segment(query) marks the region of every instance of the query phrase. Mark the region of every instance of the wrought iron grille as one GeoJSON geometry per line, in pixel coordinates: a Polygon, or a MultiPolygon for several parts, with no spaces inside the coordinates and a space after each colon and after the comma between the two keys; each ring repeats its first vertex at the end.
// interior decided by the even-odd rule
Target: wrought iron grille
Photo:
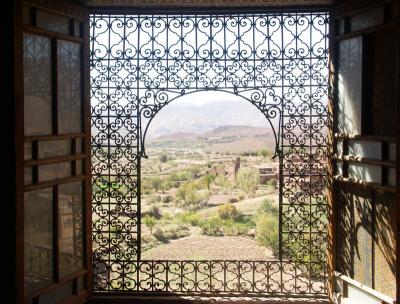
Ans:
{"type": "Polygon", "coordinates": [[[324,12],[294,13],[273,13],[256,14],[174,15],[92,15],[90,40],[93,198],[93,255],[95,292],[172,292],[196,294],[236,293],[259,294],[296,294],[325,295],[325,255],[327,238],[326,227],[327,210],[325,192],[326,177],[325,164],[326,157],[327,95],[328,14],[324,12]],[[141,158],[145,156],[145,135],[150,122],[161,109],[175,99],[202,90],[217,90],[239,95],[258,108],[268,120],[274,130],[276,145],[275,155],[280,161],[280,258],[275,261],[145,261],[140,258],[140,208],[141,158]]]}

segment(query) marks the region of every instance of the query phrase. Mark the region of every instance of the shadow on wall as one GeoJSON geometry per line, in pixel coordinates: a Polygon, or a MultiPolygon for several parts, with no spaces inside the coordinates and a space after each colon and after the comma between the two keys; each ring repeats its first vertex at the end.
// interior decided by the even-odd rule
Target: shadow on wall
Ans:
{"type": "Polygon", "coordinates": [[[395,292],[395,264],[396,260],[395,251],[395,232],[392,227],[395,227],[395,199],[394,194],[388,194],[382,195],[367,193],[361,188],[357,189],[344,187],[339,195],[340,209],[338,214],[337,223],[339,231],[337,242],[337,263],[339,271],[348,276],[370,287],[374,286],[375,289],[389,296],[394,296],[395,292]]]}

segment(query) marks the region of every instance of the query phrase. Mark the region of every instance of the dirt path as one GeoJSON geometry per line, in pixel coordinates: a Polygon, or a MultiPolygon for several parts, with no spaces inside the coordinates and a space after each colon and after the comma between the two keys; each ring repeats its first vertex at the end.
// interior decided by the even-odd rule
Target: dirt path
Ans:
{"type": "Polygon", "coordinates": [[[272,259],[273,257],[272,253],[269,249],[259,246],[255,240],[246,237],[236,236],[231,236],[217,237],[201,235],[193,235],[188,237],[172,241],[170,243],[161,245],[142,253],[142,258],[152,260],[183,260],[187,259],[194,260],[211,260],[215,259],[230,260],[259,260],[272,259]]]}

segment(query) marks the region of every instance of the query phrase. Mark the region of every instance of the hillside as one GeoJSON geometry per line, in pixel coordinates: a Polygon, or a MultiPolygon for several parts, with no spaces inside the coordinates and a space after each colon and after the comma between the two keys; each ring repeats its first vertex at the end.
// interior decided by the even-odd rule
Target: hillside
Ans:
{"type": "Polygon", "coordinates": [[[268,128],[259,127],[232,125],[223,125],[225,126],[220,126],[212,130],[206,132],[201,136],[206,137],[222,137],[241,136],[245,136],[245,137],[261,135],[262,135],[266,136],[274,134],[272,130],[268,128]]]}
{"type": "MultiPolygon", "coordinates": [[[[270,125],[268,121],[258,109],[247,101],[227,100],[218,100],[198,105],[197,104],[181,103],[177,101],[168,105],[159,112],[152,121],[149,127],[147,135],[148,139],[175,133],[194,133],[200,135],[213,130],[217,129],[221,126],[238,126],[242,128],[246,126],[250,127],[265,128],[270,129],[270,125]]],[[[272,123],[277,124],[277,122],[272,123]]]]}
{"type": "Polygon", "coordinates": [[[166,141],[188,139],[208,139],[213,138],[236,137],[272,137],[274,132],[270,129],[261,127],[256,127],[241,125],[243,126],[235,125],[223,125],[205,132],[204,133],[180,132],[174,132],[159,136],[155,138],[149,139],[148,143],[155,142],[166,141]]]}

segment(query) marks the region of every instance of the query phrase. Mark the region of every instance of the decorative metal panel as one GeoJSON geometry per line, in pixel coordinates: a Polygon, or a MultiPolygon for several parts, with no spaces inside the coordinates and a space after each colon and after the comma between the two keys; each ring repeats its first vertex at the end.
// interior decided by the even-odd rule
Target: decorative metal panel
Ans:
{"type": "Polygon", "coordinates": [[[91,31],[90,43],[92,130],[93,219],[93,243],[94,283],[96,292],[173,292],[195,294],[300,294],[325,295],[325,255],[327,238],[326,223],[327,210],[325,193],[326,177],[327,84],[328,28],[328,14],[324,12],[313,13],[287,13],[190,15],[92,15],[90,19],[91,31]],[[280,161],[280,261],[145,261],[140,258],[140,159],[146,157],[145,148],[146,131],[151,121],[163,107],[179,97],[204,90],[218,90],[241,96],[260,110],[273,128],[276,145],[275,155],[280,161]]]}
{"type": "Polygon", "coordinates": [[[330,5],[334,2],[331,0],[259,0],[199,0],[195,1],[189,0],[122,0],[87,0],[87,5],[95,7],[110,6],[129,6],[133,7],[138,6],[148,6],[152,7],[156,6],[169,6],[182,7],[186,6],[193,7],[218,7],[261,6],[285,6],[318,5],[330,5]]]}

